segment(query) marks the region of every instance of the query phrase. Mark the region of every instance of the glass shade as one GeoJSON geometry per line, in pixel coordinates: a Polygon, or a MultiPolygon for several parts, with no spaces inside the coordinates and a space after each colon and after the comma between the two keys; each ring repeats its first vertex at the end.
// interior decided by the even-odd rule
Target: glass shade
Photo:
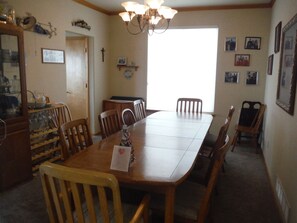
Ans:
{"type": "Polygon", "coordinates": [[[130,22],[133,18],[135,15],[135,13],[133,13],[123,12],[118,14],[122,17],[123,21],[128,22],[130,22]]]}
{"type": "Polygon", "coordinates": [[[160,8],[160,7],[164,2],[164,0],[147,0],[145,1],[148,6],[152,9],[156,9],[160,8]]]}
{"type": "Polygon", "coordinates": [[[124,7],[127,12],[134,12],[136,7],[138,4],[137,2],[127,1],[128,2],[123,2],[121,5],[124,7]]]}
{"type": "Polygon", "coordinates": [[[144,15],[149,8],[148,6],[139,4],[135,7],[135,14],[140,15],[144,15]]]}
{"type": "Polygon", "coordinates": [[[163,17],[166,19],[172,19],[177,12],[178,11],[170,8],[169,9],[163,10],[161,10],[162,12],[163,17]]]}
{"type": "Polygon", "coordinates": [[[154,17],[156,16],[152,16],[150,19],[150,24],[155,25],[157,25],[160,20],[161,20],[161,17],[160,16],[154,17]]]}

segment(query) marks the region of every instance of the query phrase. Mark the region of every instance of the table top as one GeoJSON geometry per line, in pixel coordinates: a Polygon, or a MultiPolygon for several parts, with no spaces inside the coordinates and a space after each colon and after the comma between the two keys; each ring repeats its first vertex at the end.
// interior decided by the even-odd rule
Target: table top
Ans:
{"type": "Polygon", "coordinates": [[[140,121],[129,127],[130,133],[135,155],[135,160],[130,167],[128,172],[119,171],[110,169],[113,149],[114,145],[119,145],[122,134],[119,132],[99,142],[92,145],[85,150],[74,155],[64,162],[64,165],[79,168],[95,170],[114,174],[121,183],[151,185],[176,185],[182,182],[186,178],[194,164],[199,150],[212,122],[212,116],[208,114],[197,114],[187,113],[167,112],[157,112],[140,121]]]}

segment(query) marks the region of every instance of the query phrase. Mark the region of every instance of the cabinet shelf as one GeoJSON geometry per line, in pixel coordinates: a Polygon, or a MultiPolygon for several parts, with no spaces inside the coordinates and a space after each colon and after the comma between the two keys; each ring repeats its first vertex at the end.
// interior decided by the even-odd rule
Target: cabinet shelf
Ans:
{"type": "Polygon", "coordinates": [[[43,152],[38,153],[40,154],[32,155],[32,161],[34,161],[38,159],[52,155],[53,153],[61,150],[61,148],[59,147],[54,147],[54,148],[46,150],[43,152]]]}
{"type": "Polygon", "coordinates": [[[125,69],[126,68],[130,68],[135,69],[136,72],[139,66],[133,65],[117,65],[117,66],[120,71],[123,67],[125,69]]]}

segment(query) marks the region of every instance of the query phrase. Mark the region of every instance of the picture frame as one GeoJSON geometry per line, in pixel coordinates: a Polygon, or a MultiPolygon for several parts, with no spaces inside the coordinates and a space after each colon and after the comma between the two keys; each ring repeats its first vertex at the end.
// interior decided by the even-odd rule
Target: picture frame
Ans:
{"type": "Polygon", "coordinates": [[[42,63],[59,64],[64,64],[65,62],[65,55],[64,50],[51,49],[45,48],[41,48],[42,62],[42,63]]]}
{"type": "Polygon", "coordinates": [[[274,52],[277,53],[279,52],[280,48],[281,31],[282,26],[282,22],[279,22],[277,26],[275,28],[275,37],[274,48],[274,52]]]}
{"type": "Polygon", "coordinates": [[[296,38],[297,22],[297,13],[284,27],[282,30],[282,34],[280,62],[278,78],[277,92],[276,103],[279,106],[285,111],[291,115],[294,115],[294,108],[296,89],[297,62],[297,58],[296,54],[297,50],[296,38]]]}
{"type": "Polygon", "coordinates": [[[273,54],[269,56],[268,59],[267,73],[268,75],[272,75],[273,68],[273,64],[274,56],[273,54]]]}
{"type": "Polygon", "coordinates": [[[226,37],[224,47],[225,45],[224,50],[227,52],[232,52],[236,51],[237,47],[237,44],[236,37],[226,37]]]}
{"type": "Polygon", "coordinates": [[[122,65],[127,65],[127,58],[125,57],[118,57],[117,65],[124,66],[122,65]]]}
{"type": "Polygon", "coordinates": [[[225,71],[224,82],[227,83],[237,83],[235,84],[239,83],[239,72],[235,71],[227,71],[226,73],[225,71]]]}
{"type": "Polygon", "coordinates": [[[261,46],[261,37],[245,37],[245,44],[244,49],[259,50],[260,50],[261,46]]]}
{"type": "Polygon", "coordinates": [[[235,60],[234,65],[237,66],[250,66],[250,54],[235,54],[235,60]]]}
{"type": "Polygon", "coordinates": [[[245,80],[246,85],[257,85],[258,83],[258,72],[256,71],[247,71],[246,76],[246,82],[245,80]]]}

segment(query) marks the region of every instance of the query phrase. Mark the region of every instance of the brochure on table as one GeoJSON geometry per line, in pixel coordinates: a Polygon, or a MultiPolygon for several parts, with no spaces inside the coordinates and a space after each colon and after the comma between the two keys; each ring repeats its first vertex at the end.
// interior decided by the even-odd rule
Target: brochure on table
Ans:
{"type": "Polygon", "coordinates": [[[130,161],[131,151],[131,147],[130,147],[115,145],[113,151],[111,163],[111,169],[116,170],[128,172],[130,161]]]}

